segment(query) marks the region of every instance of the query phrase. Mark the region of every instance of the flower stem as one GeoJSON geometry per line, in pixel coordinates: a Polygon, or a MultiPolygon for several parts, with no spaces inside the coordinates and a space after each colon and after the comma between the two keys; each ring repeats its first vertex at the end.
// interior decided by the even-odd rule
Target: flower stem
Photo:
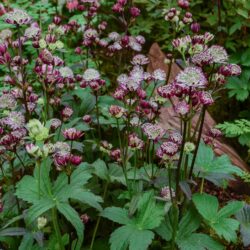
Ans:
{"type": "MultiPolygon", "coordinates": [[[[98,216],[98,217],[94,230],[90,246],[90,248],[88,249],[92,250],[93,248],[96,236],[99,226],[101,218],[101,216],[98,216]]],[[[107,181],[106,184],[104,188],[103,199],[104,202],[107,192],[109,183],[107,181]]]]}
{"type": "Polygon", "coordinates": [[[204,185],[204,178],[203,176],[200,188],[200,193],[202,194],[203,193],[204,185]]]}
{"type": "Polygon", "coordinates": [[[98,132],[99,140],[101,140],[101,131],[99,118],[99,114],[98,99],[98,93],[95,93],[96,103],[96,116],[97,120],[98,132]]]}
{"type": "Polygon", "coordinates": [[[200,126],[197,140],[196,145],[196,146],[193,157],[190,170],[189,174],[189,178],[191,178],[193,173],[193,170],[194,166],[198,151],[201,138],[202,134],[203,127],[205,119],[205,114],[206,110],[205,105],[202,109],[201,118],[200,126]]]}
{"type": "Polygon", "coordinates": [[[60,250],[64,250],[65,249],[63,243],[62,244],[62,239],[59,226],[57,216],[57,211],[55,206],[53,209],[52,207],[52,218],[54,229],[56,234],[57,240],[59,244],[60,250]]]}

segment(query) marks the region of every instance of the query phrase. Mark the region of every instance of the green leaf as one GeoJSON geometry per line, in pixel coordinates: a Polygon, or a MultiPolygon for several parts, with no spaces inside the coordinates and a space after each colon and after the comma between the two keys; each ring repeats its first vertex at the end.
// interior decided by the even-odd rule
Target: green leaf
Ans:
{"type": "Polygon", "coordinates": [[[205,193],[203,194],[194,194],[192,199],[198,211],[202,216],[204,218],[209,221],[213,221],[216,220],[219,204],[217,198],[211,195],[205,194],[205,193]]]}
{"type": "Polygon", "coordinates": [[[102,208],[100,204],[99,203],[103,201],[101,197],[96,195],[91,192],[87,191],[83,191],[82,189],[78,189],[78,190],[73,191],[73,193],[71,193],[70,198],[75,199],[82,202],[83,203],[87,204],[92,207],[96,208],[98,211],[102,211],[102,208]]]}
{"type": "Polygon", "coordinates": [[[182,250],[221,250],[225,248],[219,243],[214,240],[209,236],[204,234],[198,233],[193,233],[188,237],[181,240],[177,241],[178,247],[182,250]]]}
{"type": "Polygon", "coordinates": [[[26,233],[28,234],[25,234],[18,249],[19,250],[32,250],[32,248],[34,240],[33,235],[30,233],[26,233]]]}
{"type": "Polygon", "coordinates": [[[109,207],[105,209],[104,210],[101,214],[102,217],[108,218],[108,219],[117,223],[125,225],[127,224],[131,224],[131,220],[128,216],[128,212],[127,210],[123,208],[113,207],[109,207]]]}
{"type": "Polygon", "coordinates": [[[238,9],[237,7],[236,11],[238,14],[246,19],[248,19],[248,10],[244,9],[238,9]]]}
{"type": "Polygon", "coordinates": [[[139,230],[132,225],[128,225],[120,227],[113,232],[110,239],[111,246],[111,250],[126,250],[129,245],[129,250],[147,250],[149,245],[150,245],[154,237],[154,233],[148,230],[139,230]]]}
{"type": "Polygon", "coordinates": [[[60,213],[64,215],[66,219],[70,222],[75,229],[77,233],[78,237],[78,239],[76,247],[77,250],[80,250],[83,240],[83,235],[84,227],[82,222],[77,212],[67,203],[57,203],[57,208],[60,213]]]}
{"type": "Polygon", "coordinates": [[[250,205],[245,205],[238,213],[237,211],[236,217],[237,219],[240,223],[240,229],[241,235],[243,242],[244,246],[246,247],[250,245],[250,205]]]}
{"type": "Polygon", "coordinates": [[[26,231],[27,232],[25,228],[15,227],[10,227],[12,228],[7,228],[0,231],[0,237],[9,236],[18,236],[25,235],[26,231]]]}
{"type": "Polygon", "coordinates": [[[163,206],[156,204],[156,203],[153,192],[146,192],[148,193],[144,193],[142,197],[138,203],[138,215],[136,219],[136,223],[139,229],[153,229],[159,226],[164,217],[164,211],[163,206]]]}
{"type": "Polygon", "coordinates": [[[161,236],[163,240],[170,241],[172,237],[173,229],[170,223],[170,218],[168,217],[166,218],[165,218],[162,222],[160,226],[153,230],[157,233],[157,234],[161,236]]]}
{"type": "Polygon", "coordinates": [[[229,217],[233,215],[241,209],[243,208],[244,204],[244,202],[238,201],[233,201],[229,203],[221,209],[220,208],[219,214],[218,212],[219,217],[229,217]]]}
{"type": "Polygon", "coordinates": [[[181,239],[189,236],[195,231],[199,228],[200,224],[200,219],[195,210],[193,209],[191,209],[187,211],[187,212],[183,217],[180,222],[178,228],[177,239],[181,239]]]}
{"type": "Polygon", "coordinates": [[[35,219],[47,211],[55,206],[55,201],[47,199],[43,199],[39,200],[33,205],[29,208],[28,213],[28,223],[32,223],[35,219]]]}
{"type": "Polygon", "coordinates": [[[215,223],[210,226],[216,231],[216,232],[218,236],[223,237],[226,241],[236,243],[237,241],[237,236],[236,231],[238,230],[239,226],[239,222],[234,219],[228,218],[222,218],[224,219],[220,219],[215,223]]]}
{"type": "Polygon", "coordinates": [[[92,165],[94,166],[95,172],[95,173],[100,179],[105,180],[109,180],[109,176],[108,169],[104,161],[103,161],[99,159],[95,161],[92,165]]]}

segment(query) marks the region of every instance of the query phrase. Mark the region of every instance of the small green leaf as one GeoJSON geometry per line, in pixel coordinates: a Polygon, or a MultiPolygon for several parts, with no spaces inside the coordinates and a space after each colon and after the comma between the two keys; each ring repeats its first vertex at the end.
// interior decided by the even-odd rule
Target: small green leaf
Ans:
{"type": "Polygon", "coordinates": [[[101,214],[102,217],[108,218],[108,219],[117,223],[126,225],[131,223],[131,219],[128,216],[128,212],[127,210],[123,208],[113,207],[108,207],[110,208],[106,208],[101,214]]]}

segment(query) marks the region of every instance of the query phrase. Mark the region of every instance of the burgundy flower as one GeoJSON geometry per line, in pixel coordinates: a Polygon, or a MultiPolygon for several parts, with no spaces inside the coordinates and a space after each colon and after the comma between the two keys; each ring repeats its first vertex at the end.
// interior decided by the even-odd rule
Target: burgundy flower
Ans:
{"type": "Polygon", "coordinates": [[[200,31],[200,24],[196,22],[195,22],[191,24],[191,28],[192,32],[197,33],[200,31]]]}
{"type": "Polygon", "coordinates": [[[90,218],[86,213],[84,215],[83,213],[80,217],[81,221],[85,224],[87,224],[89,222],[90,218]]]}
{"type": "Polygon", "coordinates": [[[75,155],[71,155],[70,157],[70,161],[73,165],[78,166],[82,161],[82,157],[80,156],[75,155]]]}
{"type": "Polygon", "coordinates": [[[129,13],[133,16],[131,17],[136,17],[140,15],[140,9],[136,7],[131,7],[129,11],[131,12],[129,13]]]}
{"type": "Polygon", "coordinates": [[[206,91],[201,91],[203,92],[199,92],[198,95],[199,100],[201,104],[208,106],[213,104],[214,102],[214,101],[210,93],[206,91]]]}
{"type": "Polygon", "coordinates": [[[82,118],[85,123],[90,124],[92,121],[92,117],[89,115],[84,115],[86,116],[82,116],[84,117],[82,118]]]}
{"type": "Polygon", "coordinates": [[[73,110],[69,107],[65,107],[62,111],[62,113],[61,113],[64,119],[68,119],[72,116],[73,112],[73,110]]]}
{"type": "Polygon", "coordinates": [[[185,101],[181,101],[175,105],[174,108],[175,112],[181,115],[185,115],[189,112],[190,108],[187,102],[185,101]]]}
{"type": "Polygon", "coordinates": [[[115,150],[111,150],[110,155],[111,158],[116,161],[119,162],[121,161],[121,153],[120,149],[113,149],[115,150]]]}
{"type": "Polygon", "coordinates": [[[121,118],[125,113],[125,109],[119,106],[115,105],[111,105],[109,109],[109,113],[114,117],[117,118],[121,118]]]}
{"type": "Polygon", "coordinates": [[[144,142],[134,133],[132,134],[130,134],[128,138],[128,143],[129,147],[137,149],[142,149],[144,146],[144,142]]]}
{"type": "Polygon", "coordinates": [[[241,67],[239,65],[233,64],[227,64],[229,65],[224,65],[219,68],[219,73],[226,77],[231,76],[239,76],[241,73],[241,67]]]}
{"type": "Polygon", "coordinates": [[[189,6],[189,1],[187,0],[178,0],[178,6],[184,9],[187,9],[189,6]]]}
{"type": "Polygon", "coordinates": [[[74,128],[68,128],[70,129],[66,129],[63,131],[63,135],[66,139],[71,140],[76,140],[82,137],[85,134],[81,131],[77,130],[74,128]]]}

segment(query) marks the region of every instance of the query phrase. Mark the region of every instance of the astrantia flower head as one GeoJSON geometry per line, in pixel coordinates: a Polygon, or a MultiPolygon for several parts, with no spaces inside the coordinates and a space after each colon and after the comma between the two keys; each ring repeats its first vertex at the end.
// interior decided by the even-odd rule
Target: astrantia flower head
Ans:
{"type": "Polygon", "coordinates": [[[121,150],[119,149],[114,149],[110,151],[110,157],[117,162],[121,162],[121,150]]]}
{"type": "Polygon", "coordinates": [[[15,108],[17,103],[15,98],[12,94],[8,93],[5,93],[1,95],[0,98],[0,109],[13,109],[15,108]]]}
{"type": "Polygon", "coordinates": [[[164,136],[165,132],[165,131],[161,126],[157,124],[146,123],[142,125],[142,127],[143,131],[150,140],[152,140],[156,141],[160,139],[164,136]]]}
{"type": "Polygon", "coordinates": [[[7,126],[13,130],[21,128],[23,128],[25,124],[25,119],[22,113],[21,112],[17,112],[13,111],[9,113],[7,117],[1,119],[1,124],[7,126]]]}
{"type": "Polygon", "coordinates": [[[28,122],[27,127],[27,128],[29,132],[29,136],[33,139],[37,141],[42,141],[48,138],[49,136],[49,129],[44,126],[39,120],[35,119],[32,119],[28,122]]]}
{"type": "Polygon", "coordinates": [[[179,146],[175,143],[171,141],[167,141],[162,144],[161,145],[159,149],[159,152],[157,153],[161,152],[161,153],[157,155],[161,157],[160,158],[164,159],[168,159],[168,158],[173,156],[178,152],[179,148],[179,146]]]}
{"type": "Polygon", "coordinates": [[[51,128],[55,130],[56,129],[61,126],[62,123],[61,120],[57,119],[58,118],[53,118],[51,121],[51,128]]]}
{"type": "Polygon", "coordinates": [[[4,17],[4,21],[9,24],[20,25],[30,24],[31,18],[25,11],[19,9],[15,9],[11,12],[6,13],[4,17]]]}
{"type": "Polygon", "coordinates": [[[187,102],[185,101],[181,101],[177,103],[174,107],[174,109],[176,113],[181,115],[185,115],[189,112],[190,108],[187,102]]]}
{"type": "Polygon", "coordinates": [[[139,54],[135,56],[134,56],[131,63],[134,65],[145,65],[149,63],[149,61],[148,57],[144,56],[146,55],[139,54]]]}
{"type": "Polygon", "coordinates": [[[184,152],[188,154],[189,153],[193,152],[195,149],[195,144],[191,142],[186,142],[184,146],[184,152]]]}
{"type": "Polygon", "coordinates": [[[241,73],[241,67],[239,65],[235,64],[227,64],[229,65],[224,65],[219,68],[219,73],[226,77],[233,76],[239,76],[241,73]]]}
{"type": "Polygon", "coordinates": [[[201,69],[202,68],[196,67],[187,67],[177,75],[176,80],[177,84],[190,87],[195,87],[202,88],[206,86],[207,84],[207,80],[204,74],[201,69]]]}
{"type": "Polygon", "coordinates": [[[208,106],[213,104],[214,102],[214,101],[211,94],[210,93],[206,91],[201,91],[203,92],[199,92],[198,95],[199,100],[201,104],[208,106]]]}
{"type": "Polygon", "coordinates": [[[69,154],[70,152],[70,148],[69,144],[65,143],[67,142],[61,142],[59,141],[55,143],[54,146],[54,153],[57,154],[69,154]]]}
{"type": "Polygon", "coordinates": [[[212,45],[214,46],[211,46],[208,50],[212,57],[212,62],[215,63],[223,64],[227,62],[228,60],[228,55],[225,49],[221,46],[217,45],[212,45]]]}
{"type": "Polygon", "coordinates": [[[160,192],[160,195],[164,200],[169,201],[171,200],[171,196],[174,197],[175,197],[175,193],[174,189],[171,188],[171,190],[169,186],[166,186],[162,188],[160,192]]]}
{"type": "Polygon", "coordinates": [[[143,140],[142,140],[134,133],[132,134],[130,134],[128,138],[128,143],[129,147],[133,148],[134,149],[142,149],[144,147],[144,143],[143,140]]]}
{"type": "Polygon", "coordinates": [[[205,65],[209,65],[213,60],[212,56],[209,51],[210,50],[205,50],[200,53],[194,54],[191,59],[194,64],[201,67],[205,65]]]}
{"type": "Polygon", "coordinates": [[[157,88],[157,92],[161,97],[166,98],[170,98],[174,96],[176,88],[174,85],[175,84],[169,84],[167,85],[161,86],[157,88]]]}
{"type": "Polygon", "coordinates": [[[168,140],[173,142],[179,145],[182,143],[182,139],[183,139],[181,134],[179,132],[175,131],[171,131],[169,134],[168,140]]]}
{"type": "Polygon", "coordinates": [[[160,69],[156,69],[152,74],[153,79],[156,80],[161,81],[165,81],[166,79],[166,74],[164,70],[160,69]]]}
{"type": "Polygon", "coordinates": [[[100,73],[95,69],[90,68],[86,70],[83,75],[83,80],[87,81],[87,82],[99,80],[100,78],[100,73]]]}
{"type": "Polygon", "coordinates": [[[24,36],[30,39],[32,39],[38,37],[41,31],[40,28],[32,26],[30,27],[25,30],[24,36]]]}
{"type": "Polygon", "coordinates": [[[138,84],[142,81],[144,80],[144,71],[142,67],[138,66],[134,66],[132,70],[129,75],[129,78],[127,84],[132,84],[131,81],[134,82],[138,83],[138,84]]]}
{"type": "Polygon", "coordinates": [[[71,78],[71,80],[74,76],[73,71],[72,72],[71,68],[67,67],[63,67],[59,69],[60,75],[64,78],[71,78]]]}
{"type": "Polygon", "coordinates": [[[175,48],[182,53],[184,53],[190,45],[192,40],[191,41],[191,37],[189,35],[181,38],[174,39],[172,42],[172,44],[174,47],[175,48]]]}
{"type": "Polygon", "coordinates": [[[117,119],[122,117],[125,113],[125,109],[119,106],[115,105],[111,105],[109,109],[109,113],[114,117],[117,118],[117,119]]]}
{"type": "Polygon", "coordinates": [[[73,110],[69,107],[65,107],[62,111],[62,115],[64,119],[65,121],[65,119],[69,119],[73,114],[73,110]]]}
{"type": "Polygon", "coordinates": [[[70,129],[66,129],[63,131],[63,135],[66,139],[71,140],[76,140],[82,137],[85,134],[81,131],[77,130],[74,128],[68,128],[70,129]]]}

